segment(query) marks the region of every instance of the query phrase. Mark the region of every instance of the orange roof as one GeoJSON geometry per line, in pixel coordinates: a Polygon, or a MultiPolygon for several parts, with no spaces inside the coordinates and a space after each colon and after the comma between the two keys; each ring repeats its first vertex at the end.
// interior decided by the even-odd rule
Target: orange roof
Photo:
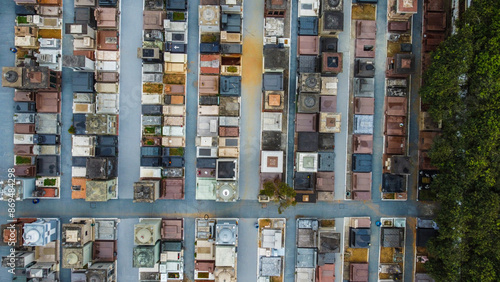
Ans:
{"type": "Polygon", "coordinates": [[[85,199],[86,197],[86,181],[88,181],[84,178],[72,178],[72,186],[80,186],[80,191],[78,191],[72,190],[72,199],[85,199]]]}
{"type": "Polygon", "coordinates": [[[172,105],[177,104],[177,105],[182,104],[184,104],[184,96],[174,95],[172,95],[171,98],[171,103],[172,105]]]}
{"type": "Polygon", "coordinates": [[[43,4],[48,5],[56,5],[61,6],[61,2],[63,1],[59,0],[38,0],[38,4],[45,5],[43,4]]]}
{"type": "Polygon", "coordinates": [[[269,97],[269,105],[272,106],[280,106],[281,104],[281,96],[276,94],[271,94],[267,97],[269,97]]]}

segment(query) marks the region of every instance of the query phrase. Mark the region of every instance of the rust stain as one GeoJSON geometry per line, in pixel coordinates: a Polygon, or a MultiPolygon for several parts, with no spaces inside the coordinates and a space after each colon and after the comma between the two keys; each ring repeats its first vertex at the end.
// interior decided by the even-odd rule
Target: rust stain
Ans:
{"type": "MultiPolygon", "coordinates": [[[[243,42],[242,70],[242,85],[245,87],[254,86],[261,86],[262,78],[263,43],[261,38],[258,39],[252,36],[245,36],[243,42]]],[[[260,92],[256,93],[260,97],[260,92]]]]}

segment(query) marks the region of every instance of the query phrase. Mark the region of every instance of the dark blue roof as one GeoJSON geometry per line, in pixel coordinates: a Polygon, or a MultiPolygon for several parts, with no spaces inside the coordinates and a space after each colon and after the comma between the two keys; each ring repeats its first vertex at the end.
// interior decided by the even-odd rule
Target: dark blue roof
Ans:
{"type": "Polygon", "coordinates": [[[295,173],[294,182],[294,189],[297,190],[314,190],[315,185],[315,176],[313,173],[301,172],[297,172],[295,173]]]}
{"type": "Polygon", "coordinates": [[[382,187],[382,191],[385,192],[394,193],[405,192],[406,190],[406,183],[405,176],[393,174],[384,173],[383,176],[382,187]]]}
{"type": "Polygon", "coordinates": [[[95,153],[96,157],[113,157],[117,156],[117,147],[113,146],[97,146],[95,149],[95,153]]]}
{"type": "Polygon", "coordinates": [[[318,35],[318,18],[316,17],[301,17],[299,18],[298,29],[298,34],[301,35],[318,35]]]}
{"type": "Polygon", "coordinates": [[[349,246],[353,248],[368,248],[369,246],[371,234],[371,230],[368,228],[351,228],[350,231],[349,246]]]}
{"type": "Polygon", "coordinates": [[[242,23],[240,14],[229,14],[223,13],[221,16],[222,29],[223,31],[234,32],[238,33],[241,32],[241,25],[242,23]]]}
{"type": "Polygon", "coordinates": [[[157,157],[141,157],[140,165],[142,166],[155,167],[161,166],[161,158],[157,157]]]}
{"type": "Polygon", "coordinates": [[[34,6],[16,5],[15,6],[15,11],[16,15],[35,15],[36,13],[34,6]]]}
{"type": "Polygon", "coordinates": [[[352,159],[352,171],[355,172],[371,172],[372,170],[372,155],[370,154],[353,154],[352,159]]]}
{"type": "Polygon", "coordinates": [[[241,77],[239,76],[221,76],[220,79],[220,94],[223,95],[233,95],[240,96],[241,94],[241,77]]]}
{"type": "Polygon", "coordinates": [[[74,114],[73,117],[73,126],[75,129],[75,134],[78,135],[84,135],[86,130],[86,118],[85,114],[74,114]]]}
{"type": "Polygon", "coordinates": [[[97,146],[113,146],[117,147],[118,145],[118,136],[106,136],[101,135],[97,136],[97,146]]]}
{"type": "Polygon", "coordinates": [[[94,92],[94,73],[90,72],[73,72],[72,82],[73,88],[73,92],[94,92]]]}
{"type": "Polygon", "coordinates": [[[219,43],[217,42],[213,43],[200,43],[200,53],[219,53],[219,43]]]}
{"type": "Polygon", "coordinates": [[[117,5],[118,0],[99,0],[99,6],[110,7],[116,7],[117,5]]]}
{"type": "Polygon", "coordinates": [[[283,73],[264,73],[263,78],[263,87],[265,91],[283,91],[283,73]]]}
{"type": "Polygon", "coordinates": [[[36,171],[38,176],[56,176],[60,175],[60,171],[59,156],[55,155],[39,155],[41,156],[37,156],[36,167],[37,165],[37,171],[36,171]]]}
{"type": "Polygon", "coordinates": [[[167,0],[166,3],[166,9],[171,10],[186,10],[186,0],[167,0]]]}
{"type": "Polygon", "coordinates": [[[87,157],[72,157],[72,166],[77,167],[86,167],[87,159],[87,157]]]}
{"type": "Polygon", "coordinates": [[[334,171],[334,166],[335,154],[332,152],[322,152],[318,153],[318,155],[319,160],[318,161],[318,171],[326,171],[330,172],[334,171]]]}
{"type": "Polygon", "coordinates": [[[214,158],[197,158],[196,165],[197,168],[202,168],[215,169],[216,167],[216,159],[214,158]]]}
{"type": "Polygon", "coordinates": [[[151,156],[159,156],[161,155],[162,147],[141,147],[141,155],[142,157],[151,156]]]}
{"type": "Polygon", "coordinates": [[[173,53],[185,53],[186,49],[186,44],[173,42],[167,42],[166,45],[166,50],[173,53]]]}
{"type": "Polygon", "coordinates": [[[169,156],[171,157],[163,157],[162,160],[162,166],[165,167],[183,167],[184,165],[184,157],[176,156],[177,157],[173,157],[169,156]]]}

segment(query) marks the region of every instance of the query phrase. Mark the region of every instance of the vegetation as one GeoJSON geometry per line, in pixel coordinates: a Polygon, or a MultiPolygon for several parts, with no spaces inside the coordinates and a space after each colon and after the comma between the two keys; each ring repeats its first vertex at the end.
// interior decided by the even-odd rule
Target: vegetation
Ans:
{"type": "Polygon", "coordinates": [[[16,156],[16,164],[18,165],[27,164],[31,164],[32,162],[32,161],[31,157],[21,156],[16,156]]]}
{"type": "Polygon", "coordinates": [[[68,133],[73,134],[75,134],[76,130],[74,126],[72,124],[68,130],[68,133]]]}
{"type": "Polygon", "coordinates": [[[17,19],[17,23],[20,24],[24,24],[28,23],[27,18],[26,16],[18,16],[17,19]]]}
{"type": "Polygon", "coordinates": [[[166,84],[185,84],[186,76],[185,74],[164,74],[163,79],[163,83],[166,84]]]}
{"type": "Polygon", "coordinates": [[[440,229],[437,237],[429,243],[430,261],[425,264],[427,270],[439,281],[500,281],[500,186],[500,0],[478,0],[465,12],[457,25],[456,33],[448,38],[432,56],[432,63],[424,76],[425,85],[421,89],[422,102],[430,104],[429,112],[435,120],[442,120],[443,128],[442,135],[435,140],[430,154],[433,164],[439,168],[439,174],[433,182],[431,188],[440,190],[436,197],[441,206],[436,218],[440,229]]]}
{"type": "Polygon", "coordinates": [[[172,156],[183,156],[184,154],[184,148],[170,148],[169,151],[169,155],[172,156]]]}
{"type": "Polygon", "coordinates": [[[184,21],[185,19],[185,14],[182,12],[174,12],[173,15],[173,21],[184,21]]]}
{"type": "Polygon", "coordinates": [[[238,70],[239,69],[235,66],[229,66],[229,68],[228,66],[226,70],[229,72],[234,73],[236,73],[238,70]]]}
{"type": "Polygon", "coordinates": [[[56,185],[56,179],[44,179],[44,186],[52,186],[56,185]]]}
{"type": "Polygon", "coordinates": [[[144,132],[147,134],[154,134],[156,132],[156,128],[151,126],[152,127],[146,127],[144,128],[144,132]]]}
{"type": "Polygon", "coordinates": [[[201,42],[204,43],[212,43],[218,41],[218,36],[216,36],[216,34],[211,33],[209,34],[202,34],[201,37],[201,42]]]}
{"type": "Polygon", "coordinates": [[[275,202],[279,204],[278,211],[280,215],[284,210],[290,206],[295,206],[296,204],[295,198],[296,194],[295,190],[286,183],[278,179],[272,181],[267,181],[263,184],[263,188],[260,192],[260,195],[268,196],[275,202]]]}
{"type": "Polygon", "coordinates": [[[152,83],[144,83],[143,86],[143,93],[155,93],[162,94],[163,89],[163,85],[162,84],[152,83]]]}

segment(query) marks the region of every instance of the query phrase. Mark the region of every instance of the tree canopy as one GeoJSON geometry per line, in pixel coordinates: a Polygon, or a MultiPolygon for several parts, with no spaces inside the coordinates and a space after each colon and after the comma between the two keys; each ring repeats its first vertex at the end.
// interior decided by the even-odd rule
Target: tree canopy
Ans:
{"type": "Polygon", "coordinates": [[[437,190],[440,207],[436,217],[439,228],[439,235],[429,244],[430,260],[425,266],[438,281],[500,281],[500,73],[500,0],[475,0],[457,24],[456,33],[447,38],[432,55],[432,63],[424,75],[424,84],[420,92],[423,102],[430,105],[429,111],[434,120],[442,120],[443,127],[442,134],[435,141],[430,155],[433,163],[439,170],[439,174],[430,188],[437,190]]]}
{"type": "Polygon", "coordinates": [[[264,195],[269,197],[273,201],[279,204],[278,211],[280,215],[284,210],[290,206],[295,206],[296,202],[295,199],[296,193],[294,189],[284,182],[278,179],[277,179],[273,181],[270,180],[263,183],[263,188],[260,192],[260,195],[264,195]]]}

